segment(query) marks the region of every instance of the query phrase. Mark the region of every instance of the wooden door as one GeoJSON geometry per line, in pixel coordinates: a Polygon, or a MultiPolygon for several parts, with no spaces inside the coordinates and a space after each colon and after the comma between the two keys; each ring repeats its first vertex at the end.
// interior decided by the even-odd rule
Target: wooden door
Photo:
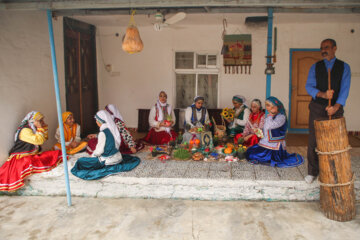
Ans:
{"type": "Polygon", "coordinates": [[[81,125],[81,134],[83,137],[98,130],[94,117],[98,109],[98,102],[96,64],[95,27],[91,25],[72,19],[64,17],[64,48],[65,70],[66,101],[67,111],[73,112],[76,122],[81,125]]]}
{"type": "Polygon", "coordinates": [[[318,61],[322,59],[320,51],[292,51],[292,63],[291,70],[292,68],[291,79],[291,101],[290,124],[290,128],[295,129],[307,129],[308,125],[309,111],[308,106],[311,100],[311,96],[307,92],[305,88],[306,83],[310,67],[318,61]]]}

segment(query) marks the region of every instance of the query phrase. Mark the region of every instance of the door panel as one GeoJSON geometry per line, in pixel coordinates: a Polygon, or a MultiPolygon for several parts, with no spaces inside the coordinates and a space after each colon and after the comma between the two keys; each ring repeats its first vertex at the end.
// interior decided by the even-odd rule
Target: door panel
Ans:
{"type": "Polygon", "coordinates": [[[81,125],[81,135],[83,137],[98,130],[94,117],[98,109],[98,101],[96,71],[96,60],[95,27],[91,25],[69,18],[64,17],[64,34],[65,64],[66,103],[68,111],[74,112],[75,121],[81,125]]]}
{"type": "Polygon", "coordinates": [[[311,100],[311,96],[309,96],[305,88],[306,83],[309,71],[311,66],[318,61],[322,59],[320,51],[293,51],[292,54],[292,72],[291,79],[292,77],[291,86],[291,99],[290,128],[296,129],[304,129],[308,128],[308,121],[309,113],[308,106],[311,100]]]}

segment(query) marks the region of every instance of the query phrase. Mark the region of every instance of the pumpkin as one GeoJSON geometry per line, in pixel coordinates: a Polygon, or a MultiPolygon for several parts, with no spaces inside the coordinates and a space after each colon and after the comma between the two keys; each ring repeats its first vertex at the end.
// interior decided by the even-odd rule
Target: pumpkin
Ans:
{"type": "Polygon", "coordinates": [[[232,148],[228,147],[224,150],[225,155],[226,154],[231,154],[233,150],[232,148]]]}
{"type": "Polygon", "coordinates": [[[143,43],[140,37],[139,31],[138,30],[136,26],[132,25],[130,25],[127,29],[123,41],[122,45],[122,49],[126,52],[130,53],[131,54],[136,53],[142,51],[143,47],[143,43]]]}
{"type": "Polygon", "coordinates": [[[193,145],[195,142],[195,140],[191,140],[190,139],[189,144],[193,145]]]}
{"type": "Polygon", "coordinates": [[[195,139],[194,141],[196,145],[199,145],[200,144],[200,140],[199,139],[195,139]]]}

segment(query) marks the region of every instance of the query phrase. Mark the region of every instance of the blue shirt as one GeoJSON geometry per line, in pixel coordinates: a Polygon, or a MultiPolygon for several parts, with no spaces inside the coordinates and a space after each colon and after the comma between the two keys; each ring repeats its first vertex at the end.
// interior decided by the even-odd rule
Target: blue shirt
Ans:
{"type": "MultiPolygon", "coordinates": [[[[343,106],[345,106],[346,101],[349,94],[351,78],[351,72],[350,68],[348,64],[344,62],[344,71],[342,77],[342,79],[340,85],[340,90],[336,103],[340,104],[343,106]]],[[[309,95],[314,99],[315,99],[317,94],[320,90],[319,91],[316,87],[316,78],[315,71],[316,63],[311,66],[311,67],[309,71],[307,82],[305,87],[309,95]]],[[[323,59],[327,70],[329,69],[331,70],[334,64],[336,58],[334,58],[329,61],[327,59],[323,59]]]]}

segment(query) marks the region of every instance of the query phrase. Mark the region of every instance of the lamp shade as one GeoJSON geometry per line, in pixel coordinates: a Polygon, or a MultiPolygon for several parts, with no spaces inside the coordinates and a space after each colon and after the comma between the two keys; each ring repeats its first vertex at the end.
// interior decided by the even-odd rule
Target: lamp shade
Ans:
{"type": "Polygon", "coordinates": [[[136,26],[132,25],[130,26],[128,26],[122,44],[122,49],[126,52],[130,53],[131,54],[141,52],[143,48],[143,43],[140,37],[139,31],[138,30],[136,26]]]}

